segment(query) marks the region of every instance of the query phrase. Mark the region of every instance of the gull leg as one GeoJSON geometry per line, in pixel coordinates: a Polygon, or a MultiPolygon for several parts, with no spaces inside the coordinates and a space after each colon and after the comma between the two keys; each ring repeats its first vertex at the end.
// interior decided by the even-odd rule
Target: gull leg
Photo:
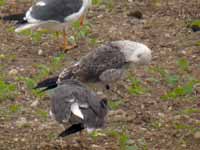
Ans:
{"type": "Polygon", "coordinates": [[[60,47],[65,51],[75,48],[77,45],[75,44],[73,45],[69,45],[66,31],[65,32],[65,28],[63,31],[63,39],[64,41],[63,46],[60,47]]]}
{"type": "Polygon", "coordinates": [[[84,16],[83,14],[80,18],[80,26],[83,26],[84,24],[84,16]]]}

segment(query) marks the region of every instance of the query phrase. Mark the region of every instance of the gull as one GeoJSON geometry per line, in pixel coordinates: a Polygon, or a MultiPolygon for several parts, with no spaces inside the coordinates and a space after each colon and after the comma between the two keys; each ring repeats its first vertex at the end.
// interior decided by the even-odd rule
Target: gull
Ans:
{"type": "Polygon", "coordinates": [[[63,36],[64,42],[62,48],[65,50],[67,50],[75,47],[75,45],[69,45],[67,40],[67,36],[66,29],[74,22],[80,19],[80,23],[82,26],[84,18],[84,17],[88,9],[91,4],[91,0],[42,0],[38,1],[28,9],[26,13],[11,15],[2,17],[3,20],[18,20],[18,25],[19,25],[15,30],[15,32],[22,32],[23,30],[30,29],[36,29],[41,28],[50,30],[58,32],[63,32],[63,36]]]}
{"type": "Polygon", "coordinates": [[[59,75],[46,79],[45,80],[40,82],[36,87],[37,88],[45,88],[42,90],[46,90],[55,88],[62,80],[69,79],[77,79],[83,82],[88,82],[92,81],[93,82],[100,81],[104,83],[114,82],[120,79],[122,76],[127,67],[136,65],[149,64],[151,61],[151,50],[145,45],[141,43],[136,42],[127,40],[124,40],[120,41],[116,41],[110,42],[99,47],[93,50],[85,56],[84,56],[77,62],[71,66],[70,67],[66,67],[59,75]]]}
{"type": "Polygon", "coordinates": [[[59,123],[65,126],[69,126],[63,132],[59,134],[59,137],[64,137],[77,132],[81,132],[85,128],[88,132],[92,132],[96,129],[104,127],[105,119],[108,111],[107,102],[107,101],[104,97],[103,99],[94,92],[90,90],[79,81],[77,80],[71,79],[67,79],[69,80],[64,80],[54,89],[52,94],[51,95],[51,108],[50,115],[59,123]]]}

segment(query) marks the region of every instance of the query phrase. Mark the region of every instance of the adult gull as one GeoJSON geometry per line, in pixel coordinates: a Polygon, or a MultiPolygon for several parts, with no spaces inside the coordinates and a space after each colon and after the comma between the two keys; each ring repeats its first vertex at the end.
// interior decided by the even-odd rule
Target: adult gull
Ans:
{"type": "Polygon", "coordinates": [[[88,9],[91,4],[91,0],[40,0],[35,3],[35,4],[31,6],[25,14],[17,14],[13,15],[5,16],[1,19],[6,20],[18,20],[18,22],[19,26],[15,29],[15,32],[20,32],[27,29],[35,29],[42,28],[54,31],[63,32],[63,36],[64,42],[62,47],[65,51],[74,47],[74,45],[69,45],[68,42],[66,30],[73,22],[79,20],[79,18],[82,25],[83,23],[83,19],[88,9]]]}

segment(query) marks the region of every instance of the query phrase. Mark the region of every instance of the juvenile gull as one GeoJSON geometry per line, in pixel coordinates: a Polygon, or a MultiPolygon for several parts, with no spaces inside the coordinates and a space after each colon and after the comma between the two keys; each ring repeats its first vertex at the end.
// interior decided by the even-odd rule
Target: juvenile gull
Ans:
{"type": "Polygon", "coordinates": [[[71,124],[71,126],[67,128],[58,136],[63,137],[78,132],[86,128],[88,132],[92,131],[98,128],[102,128],[104,125],[105,120],[104,119],[107,113],[107,101],[104,99],[102,99],[98,96],[92,91],[87,88],[80,82],[76,80],[68,79],[70,80],[65,80],[56,87],[53,91],[53,93],[51,97],[51,109],[50,113],[53,118],[58,122],[64,125],[65,126],[69,124],[71,124]]]}
{"type": "Polygon", "coordinates": [[[31,6],[25,14],[19,14],[7,16],[3,16],[3,20],[19,20],[18,24],[22,24],[17,28],[16,27],[15,32],[20,32],[27,29],[32,28],[32,29],[43,28],[50,30],[57,31],[63,31],[64,43],[63,47],[66,51],[67,49],[74,48],[68,44],[67,39],[66,29],[70,24],[79,19],[82,25],[84,16],[88,9],[88,8],[91,4],[91,0],[41,0],[37,2],[32,6],[31,6]]]}
{"type": "Polygon", "coordinates": [[[139,43],[131,41],[126,40],[124,41],[114,41],[99,47],[91,51],[89,54],[85,56],[79,61],[73,65],[69,67],[64,69],[59,75],[45,80],[41,82],[37,85],[37,88],[44,88],[49,89],[54,88],[56,87],[58,83],[62,82],[62,80],[75,78],[83,82],[93,81],[112,82],[120,79],[124,71],[127,67],[127,66],[132,65],[148,64],[151,60],[151,51],[146,45],[139,43]]]}

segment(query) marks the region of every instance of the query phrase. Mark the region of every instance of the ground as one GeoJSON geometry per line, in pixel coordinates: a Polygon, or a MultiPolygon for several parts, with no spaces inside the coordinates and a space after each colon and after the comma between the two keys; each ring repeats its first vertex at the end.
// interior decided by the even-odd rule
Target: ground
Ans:
{"type": "MultiPolygon", "coordinates": [[[[5,150],[33,150],[37,149],[46,150],[55,150],[65,149],[76,150],[80,149],[95,150],[192,150],[198,150],[200,145],[200,101],[199,103],[200,95],[199,77],[200,71],[200,32],[193,32],[189,27],[192,21],[199,19],[200,2],[196,0],[181,0],[183,1],[173,0],[164,1],[158,0],[108,0],[101,3],[96,2],[90,10],[87,16],[87,22],[82,28],[75,24],[73,29],[69,28],[70,38],[70,42],[76,40],[78,48],[65,53],[58,48],[61,41],[56,37],[54,33],[46,33],[46,31],[41,31],[36,33],[26,32],[19,34],[14,33],[14,23],[0,21],[0,67],[1,69],[0,76],[0,149],[5,150]],[[32,89],[38,81],[59,73],[64,67],[70,65],[95,47],[105,42],[126,39],[144,43],[151,48],[153,57],[152,62],[149,66],[141,66],[130,69],[128,77],[124,80],[117,83],[112,86],[113,92],[106,91],[111,110],[107,118],[105,129],[91,134],[83,133],[82,143],[77,133],[64,139],[58,139],[57,136],[64,128],[49,117],[48,112],[50,108],[50,104],[49,97],[32,89]]],[[[31,5],[31,1],[19,1],[18,5],[13,5],[13,1],[7,2],[0,0],[0,15],[5,15],[23,12],[31,5]]],[[[102,90],[99,86],[91,87],[95,90],[102,90]]]]}

